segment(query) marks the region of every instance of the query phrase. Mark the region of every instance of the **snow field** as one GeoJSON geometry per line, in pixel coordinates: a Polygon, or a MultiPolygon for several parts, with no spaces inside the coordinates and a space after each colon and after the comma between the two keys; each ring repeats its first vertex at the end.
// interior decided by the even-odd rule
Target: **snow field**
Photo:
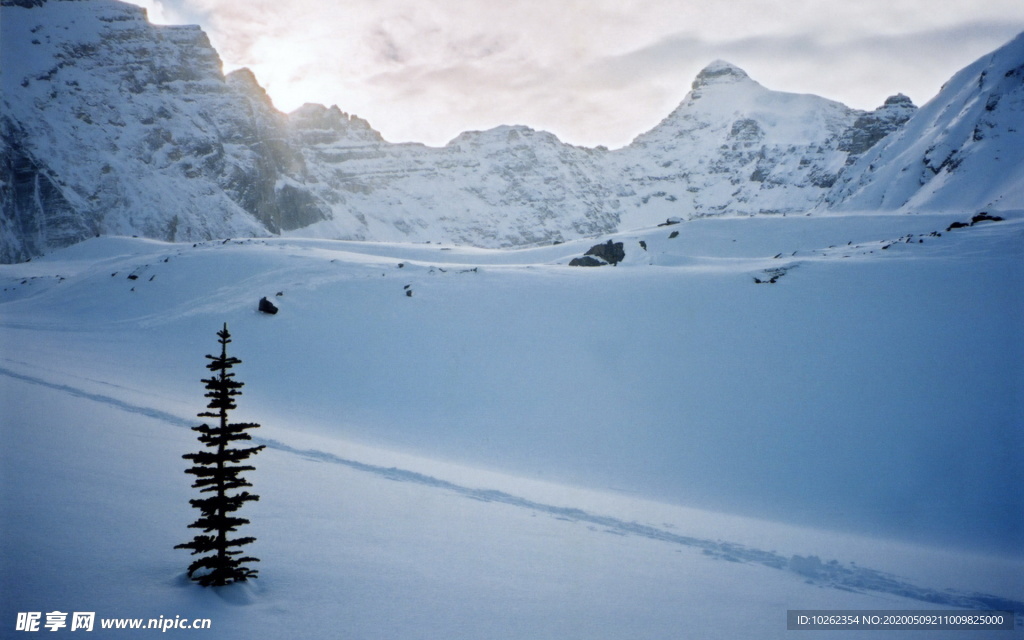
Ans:
{"type": "Polygon", "coordinates": [[[0,388],[3,394],[3,563],[4,621],[20,610],[96,609],[98,616],[210,616],[220,637],[573,637],[772,637],[784,635],[786,608],[945,608],[981,595],[1021,602],[1020,326],[1021,240],[1021,216],[1007,213],[1008,221],[932,236],[955,216],[830,216],[705,220],[620,235],[628,260],[616,268],[579,269],[562,266],[598,240],[512,252],[284,239],[177,245],[127,239],[95,239],[29,264],[0,266],[0,388]],[[247,507],[262,578],[214,597],[184,582],[187,554],[170,548],[188,535],[190,489],[180,454],[195,449],[191,416],[201,409],[202,359],[223,321],[230,325],[245,387],[234,420],[259,422],[270,447],[257,458],[252,480],[263,500],[247,507]],[[844,573],[794,570],[793,556],[836,560],[844,573]],[[273,318],[254,312],[262,295],[281,305],[273,318]],[[775,285],[753,283],[775,265],[787,268],[775,285]],[[907,598],[931,589],[943,595],[938,603],[907,598]],[[894,576],[895,588],[877,588],[877,573],[894,576]]]}

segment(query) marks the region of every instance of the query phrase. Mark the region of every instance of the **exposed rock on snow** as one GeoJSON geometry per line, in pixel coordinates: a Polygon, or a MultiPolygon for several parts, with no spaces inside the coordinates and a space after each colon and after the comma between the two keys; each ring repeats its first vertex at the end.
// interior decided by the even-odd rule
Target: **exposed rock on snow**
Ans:
{"type": "Polygon", "coordinates": [[[839,149],[848,153],[846,164],[851,164],[860,156],[889,134],[899,129],[913,116],[917,109],[909,97],[902,94],[898,94],[888,98],[882,106],[872,112],[866,113],[858,118],[850,128],[845,131],[839,143],[839,149]]]}
{"type": "Polygon", "coordinates": [[[981,222],[996,222],[1003,221],[1004,217],[991,215],[986,212],[981,212],[972,217],[971,222],[964,222],[956,221],[950,224],[946,229],[947,232],[958,229],[971,227],[981,222]]]}
{"type": "Polygon", "coordinates": [[[258,311],[267,314],[272,315],[277,314],[279,310],[277,306],[266,297],[260,299],[258,306],[258,311]]]}
{"type": "Polygon", "coordinates": [[[606,243],[595,245],[588,250],[582,258],[574,258],[569,264],[569,266],[601,266],[609,264],[614,266],[625,259],[624,243],[608,240],[606,243]]]}
{"type": "Polygon", "coordinates": [[[580,257],[574,258],[569,262],[569,266],[586,267],[603,266],[608,264],[592,256],[584,256],[580,257]]]}

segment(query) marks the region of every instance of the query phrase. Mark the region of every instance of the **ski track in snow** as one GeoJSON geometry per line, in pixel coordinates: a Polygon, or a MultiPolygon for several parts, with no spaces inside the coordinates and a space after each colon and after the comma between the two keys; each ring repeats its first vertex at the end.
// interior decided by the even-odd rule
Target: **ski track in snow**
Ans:
{"type": "Polygon", "coordinates": [[[89,392],[69,385],[45,380],[40,378],[13,371],[4,367],[0,367],[0,374],[11,378],[46,387],[77,397],[112,406],[123,411],[148,417],[180,427],[191,427],[195,423],[172,414],[155,409],[136,405],[120,400],[111,396],[89,392]]]}
{"type": "MultiPolygon", "coordinates": [[[[301,449],[276,440],[254,437],[253,441],[274,450],[321,462],[341,465],[390,480],[426,486],[482,502],[503,504],[545,514],[558,519],[586,524],[590,531],[625,536],[633,535],[693,549],[713,558],[732,562],[760,565],[797,574],[811,584],[853,592],[872,592],[897,596],[946,607],[974,610],[1016,611],[1018,627],[1024,617],[1024,602],[978,592],[963,592],[947,589],[918,586],[881,571],[833,560],[823,561],[817,556],[784,556],[780,554],[726,541],[703,539],[670,532],[653,526],[593,513],[576,508],[545,504],[497,490],[468,487],[425,474],[397,468],[372,465],[314,449],[301,449]]],[[[87,391],[66,384],[50,381],[0,366],[0,375],[56,390],[77,397],[104,404],[129,413],[146,416],[177,427],[191,427],[195,422],[151,407],[139,406],[111,396],[87,391]]]]}

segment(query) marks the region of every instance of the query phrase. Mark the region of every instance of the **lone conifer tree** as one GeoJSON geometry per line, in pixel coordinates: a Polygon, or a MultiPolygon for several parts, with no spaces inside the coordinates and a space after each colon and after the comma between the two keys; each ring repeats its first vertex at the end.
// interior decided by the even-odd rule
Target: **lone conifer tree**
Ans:
{"type": "Polygon", "coordinates": [[[245,448],[233,448],[232,443],[252,439],[246,431],[261,425],[253,423],[228,423],[228,412],[236,408],[234,398],[240,394],[243,383],[236,380],[230,369],[242,361],[227,355],[227,346],[231,341],[226,323],[218,334],[221,351],[220,356],[206,355],[210,361],[206,366],[214,375],[204,380],[210,401],[206,411],[197,416],[217,419],[220,423],[214,427],[204,424],[191,428],[200,434],[197,439],[209,449],[182,456],[195,464],[185,472],[197,477],[192,487],[209,496],[190,500],[190,504],[202,513],[189,527],[203,530],[188,543],[176,545],[175,548],[191,549],[193,555],[206,554],[192,562],[188,569],[189,577],[204,586],[220,586],[257,577],[258,572],[243,565],[260,560],[252,557],[238,557],[241,547],[255,541],[254,537],[228,538],[241,525],[248,524],[249,520],[233,515],[245,502],[259,500],[259,496],[245,491],[234,493],[237,489],[253,486],[239,474],[255,467],[237,464],[263,449],[264,445],[245,448]]]}

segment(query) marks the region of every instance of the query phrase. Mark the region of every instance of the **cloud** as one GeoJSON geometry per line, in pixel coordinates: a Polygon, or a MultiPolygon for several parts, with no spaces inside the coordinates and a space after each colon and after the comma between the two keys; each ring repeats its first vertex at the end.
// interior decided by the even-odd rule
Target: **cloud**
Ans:
{"type": "Polygon", "coordinates": [[[931,99],[954,72],[1004,44],[1024,28],[1024,15],[1017,21],[977,21],[913,32],[885,34],[869,34],[830,40],[811,37],[784,39],[742,39],[722,48],[723,55],[731,56],[750,73],[771,88],[804,93],[816,93],[859,108],[869,109],[880,105],[890,95],[901,92],[911,96],[919,105],[931,99]]]}
{"type": "Polygon", "coordinates": [[[878,106],[889,95],[902,91],[922,102],[932,97],[953,72],[1003,44],[1024,29],[1024,18],[1016,22],[973,22],[913,33],[873,34],[837,39],[803,33],[791,35],[763,35],[713,41],[688,32],[672,34],[638,49],[620,55],[598,58],[585,69],[589,84],[628,88],[670,79],[693,78],[705,64],[715,59],[725,59],[745,69],[756,80],[773,89],[817,94],[863,108],[878,106]]]}
{"type": "Polygon", "coordinates": [[[309,100],[333,105],[366,118],[388,138],[441,144],[464,130],[516,123],[549,130],[576,144],[619,146],[660,121],[684,96],[698,70],[715,58],[730,60],[768,88],[823,95],[862,108],[872,108],[894,92],[906,93],[919,102],[929,99],[951,74],[1024,29],[1024,5],[1017,0],[933,0],[927,4],[916,0],[724,0],[712,3],[687,0],[353,0],[329,4],[316,0],[144,0],[168,14],[187,17],[203,25],[228,68],[250,67],[281,109],[290,110],[309,100]]]}

